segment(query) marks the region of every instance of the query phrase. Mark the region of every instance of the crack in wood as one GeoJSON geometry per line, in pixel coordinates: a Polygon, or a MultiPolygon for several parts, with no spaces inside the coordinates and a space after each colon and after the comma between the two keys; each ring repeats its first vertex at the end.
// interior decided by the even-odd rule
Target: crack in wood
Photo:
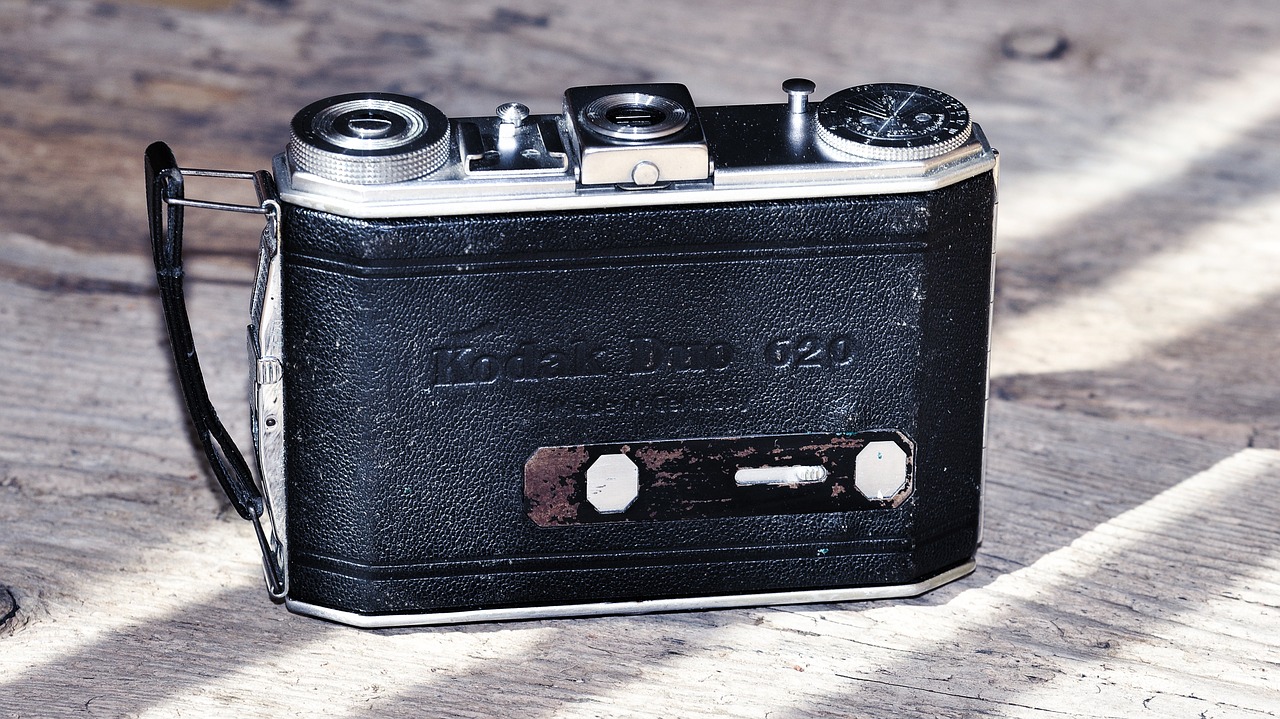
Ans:
{"type": "Polygon", "coordinates": [[[902,683],[897,683],[837,673],[834,676],[854,681],[904,689],[960,699],[964,699],[992,704],[1041,712],[1061,716],[1094,719],[1125,719],[1124,717],[1109,715],[1092,715],[1067,712],[1024,704],[960,693],[926,688],[902,683]]]}
{"type": "Polygon", "coordinates": [[[0,264],[0,278],[39,291],[65,295],[94,294],[111,294],[129,296],[148,296],[157,295],[156,286],[146,284],[45,271],[26,267],[21,268],[0,264]]]}

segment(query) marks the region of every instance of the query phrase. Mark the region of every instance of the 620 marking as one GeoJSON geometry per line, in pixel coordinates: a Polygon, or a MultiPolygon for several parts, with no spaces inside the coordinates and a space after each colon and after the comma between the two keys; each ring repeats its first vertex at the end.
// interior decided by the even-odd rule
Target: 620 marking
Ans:
{"type": "Polygon", "coordinates": [[[812,367],[829,369],[850,364],[854,359],[858,345],[852,337],[844,334],[826,335],[807,334],[791,337],[781,337],[772,340],[765,345],[763,354],[765,362],[770,366],[778,369],[812,367]]]}

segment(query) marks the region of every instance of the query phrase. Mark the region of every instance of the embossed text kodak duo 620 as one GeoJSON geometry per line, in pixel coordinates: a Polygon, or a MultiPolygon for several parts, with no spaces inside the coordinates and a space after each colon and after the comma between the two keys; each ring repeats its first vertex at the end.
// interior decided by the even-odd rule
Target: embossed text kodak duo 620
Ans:
{"type": "Polygon", "coordinates": [[[518,103],[503,104],[493,116],[450,119],[421,99],[378,93],[339,95],[306,106],[292,121],[293,137],[268,174],[181,169],[163,143],[147,149],[148,195],[158,274],[181,381],[197,432],[234,506],[256,527],[271,593],[294,611],[365,627],[861,599],[913,595],[970,572],[980,535],[997,156],[960,102],[934,89],[900,84],[863,84],[810,103],[813,82],[795,79],[775,104],[698,107],[681,84],[572,87],[559,114],[535,115],[518,103]],[[254,478],[209,405],[187,325],[180,254],[184,206],[262,212],[267,219],[251,313],[252,411],[259,479],[254,478]],[[207,175],[253,179],[261,204],[234,206],[185,198],[184,179],[207,175]]]}

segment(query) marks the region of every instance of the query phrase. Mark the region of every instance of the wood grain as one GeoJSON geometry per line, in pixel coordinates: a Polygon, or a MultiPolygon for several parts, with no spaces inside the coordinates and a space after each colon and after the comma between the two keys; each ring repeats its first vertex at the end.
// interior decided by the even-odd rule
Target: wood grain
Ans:
{"type": "MultiPolygon", "coordinates": [[[[1274,717],[1280,714],[1280,357],[1278,346],[1280,194],[1280,20],[1270,0],[1090,2],[729,2],[419,2],[14,2],[0,9],[0,717],[122,716],[1023,717],[1274,717]],[[287,614],[266,599],[251,529],[230,511],[185,433],[148,264],[139,159],[146,142],[165,138],[187,165],[258,169],[283,146],[291,113],[314,98],[370,88],[419,94],[453,115],[481,114],[510,99],[549,112],[567,85],[646,80],[685,81],[701,104],[781,101],[780,81],[799,74],[818,81],[820,95],[866,80],[915,80],[961,96],[1004,155],[986,537],[975,575],[915,600],[406,630],[359,631],[287,614]]],[[[213,399],[242,443],[246,435],[243,333],[257,220],[189,213],[191,306],[213,399]]],[[[200,188],[229,200],[237,189],[200,188]]]]}

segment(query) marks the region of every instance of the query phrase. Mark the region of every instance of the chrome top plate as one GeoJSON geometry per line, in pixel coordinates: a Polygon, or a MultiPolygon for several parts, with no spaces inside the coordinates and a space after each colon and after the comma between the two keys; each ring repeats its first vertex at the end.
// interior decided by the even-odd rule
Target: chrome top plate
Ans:
{"type": "MultiPolygon", "coordinates": [[[[274,173],[284,202],[353,218],[379,218],[531,212],[659,205],[719,203],[799,198],[909,193],[938,189],[995,169],[998,157],[976,124],[968,142],[938,157],[909,161],[879,161],[855,157],[826,146],[816,135],[813,111],[793,115],[786,104],[707,107],[697,108],[710,148],[711,180],[660,184],[642,189],[613,186],[582,186],[577,179],[579,169],[571,151],[563,168],[537,171],[468,171],[465,158],[478,152],[464,138],[497,134],[497,117],[452,119],[454,143],[447,163],[427,178],[385,185],[360,185],[336,182],[293,168],[282,153],[274,159],[274,173]],[[467,133],[460,130],[465,124],[474,126],[467,133]]],[[[531,116],[526,123],[558,128],[560,138],[547,138],[566,148],[572,145],[564,118],[558,115],[531,116]]]]}

